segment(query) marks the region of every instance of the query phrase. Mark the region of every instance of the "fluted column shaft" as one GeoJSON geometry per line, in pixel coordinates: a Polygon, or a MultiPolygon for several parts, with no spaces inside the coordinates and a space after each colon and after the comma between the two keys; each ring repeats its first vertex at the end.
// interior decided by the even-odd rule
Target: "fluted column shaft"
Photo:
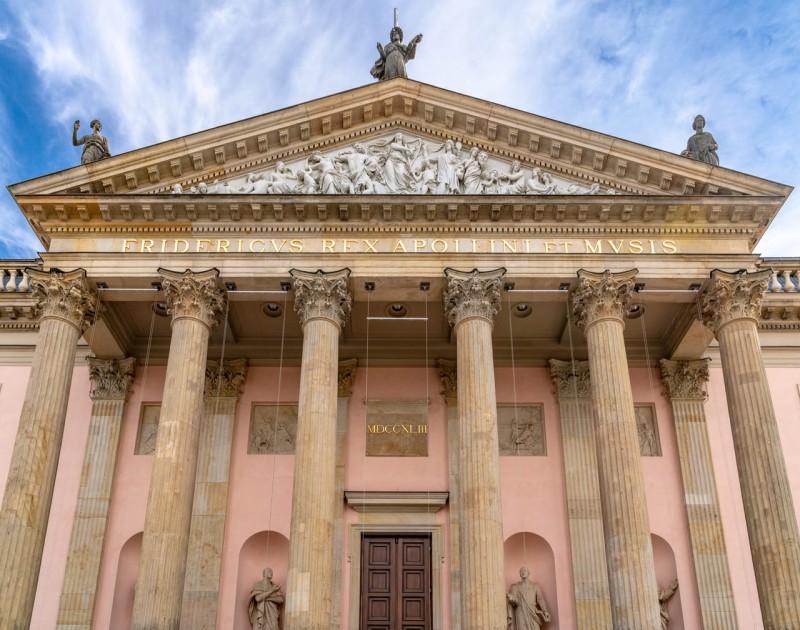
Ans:
{"type": "Polygon", "coordinates": [[[553,359],[549,362],[559,404],[569,525],[577,628],[611,628],[611,615],[606,558],[604,552],[604,538],[594,430],[590,394],[589,364],[585,361],[567,362],[553,359]]]}
{"type": "Polygon", "coordinates": [[[56,626],[73,630],[91,627],[94,603],[109,507],[123,411],[135,370],[135,359],[131,357],[122,361],[113,360],[90,359],[90,372],[93,404],[78,496],[56,626]]]}
{"type": "Polygon", "coordinates": [[[135,590],[132,627],[136,630],[175,630],[179,627],[193,499],[208,344],[211,328],[223,308],[224,296],[216,287],[217,271],[177,273],[161,269],[161,274],[168,306],[173,315],[172,332],[144,530],[139,568],[135,590]]]}
{"type": "Polygon", "coordinates": [[[295,281],[295,308],[300,317],[304,334],[296,437],[285,620],[285,630],[329,630],[332,610],[333,547],[336,492],[336,441],[338,374],[338,341],[341,327],[349,316],[351,299],[345,284],[349,269],[331,273],[314,273],[292,270],[295,281]]]}
{"type": "Polygon", "coordinates": [[[666,395],[670,398],[675,426],[684,495],[702,619],[704,629],[734,630],[738,627],[726,549],[711,458],[704,403],[705,397],[704,384],[708,379],[708,361],[670,361],[662,359],[661,370],[666,395]]]}
{"type": "Polygon", "coordinates": [[[58,272],[48,273],[30,270],[31,284],[41,310],[39,331],[18,430],[14,446],[0,517],[0,627],[14,629],[28,628],[33,607],[63,434],[77,342],[81,333],[84,318],[91,308],[94,299],[87,288],[83,269],[63,274],[58,272]]]}
{"type": "Polygon", "coordinates": [[[593,398],[596,421],[597,456],[613,628],[623,630],[661,630],[649,521],[631,388],[623,334],[624,326],[623,319],[636,270],[615,274],[608,272],[597,274],[580,270],[580,286],[573,298],[574,310],[587,339],[593,398]]]}
{"type": "Polygon", "coordinates": [[[712,274],[712,285],[704,297],[703,319],[715,332],[719,346],[738,472],[764,627],[768,629],[800,628],[800,541],[775,413],[762,358],[757,329],[757,320],[762,294],[766,289],[770,271],[732,274],[715,270],[712,274]]]}
{"type": "Polygon", "coordinates": [[[209,361],[206,368],[205,383],[204,417],[201,429],[199,451],[187,557],[187,570],[183,594],[180,626],[187,630],[213,630],[216,626],[227,504],[232,439],[236,408],[242,386],[246,377],[246,358],[232,361],[209,361]]]}
{"type": "Polygon", "coordinates": [[[462,272],[447,268],[448,286],[445,298],[445,309],[449,320],[455,327],[457,343],[457,381],[459,456],[459,502],[461,509],[462,628],[478,630],[500,630],[506,628],[506,608],[504,585],[504,560],[496,397],[492,342],[493,320],[500,306],[499,286],[506,269],[487,272],[462,272]]]}

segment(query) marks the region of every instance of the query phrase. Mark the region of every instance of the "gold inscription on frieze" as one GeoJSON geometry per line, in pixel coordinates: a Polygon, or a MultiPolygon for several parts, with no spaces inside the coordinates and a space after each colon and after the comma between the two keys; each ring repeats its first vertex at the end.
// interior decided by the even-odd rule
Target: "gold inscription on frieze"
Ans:
{"type": "Polygon", "coordinates": [[[367,433],[374,434],[422,434],[427,433],[427,426],[422,424],[397,424],[391,425],[371,424],[367,426],[367,433]]]}
{"type": "Polygon", "coordinates": [[[549,239],[488,239],[466,238],[445,239],[439,238],[315,239],[273,239],[247,238],[237,239],[233,242],[227,239],[205,239],[163,238],[156,240],[147,238],[115,239],[114,250],[126,253],[178,254],[191,253],[237,253],[267,255],[312,253],[331,254],[442,254],[450,253],[514,255],[519,254],[564,254],[577,253],[600,254],[678,254],[680,249],[678,242],[671,239],[549,239]]]}

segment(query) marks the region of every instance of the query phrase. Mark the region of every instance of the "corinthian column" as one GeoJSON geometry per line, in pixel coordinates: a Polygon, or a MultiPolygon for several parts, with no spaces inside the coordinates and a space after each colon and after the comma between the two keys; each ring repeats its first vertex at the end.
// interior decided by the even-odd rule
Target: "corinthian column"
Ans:
{"type": "Polygon", "coordinates": [[[198,442],[209,335],[225,305],[225,296],[216,286],[218,274],[216,269],[196,273],[188,270],[182,273],[159,269],[168,309],[172,316],[172,333],[145,522],[140,562],[135,591],[132,628],[136,630],[174,629],[179,627],[195,481],[198,450],[198,442]]]}
{"type": "Polygon", "coordinates": [[[180,624],[182,628],[189,630],[215,629],[216,623],[227,503],[232,437],[236,407],[247,372],[247,360],[243,358],[231,361],[208,361],[205,373],[205,388],[204,415],[201,431],[194,499],[192,511],[187,562],[187,575],[185,580],[180,624]]]}
{"type": "Polygon", "coordinates": [[[458,464],[460,483],[458,487],[461,522],[460,538],[462,578],[461,585],[462,609],[462,628],[478,630],[501,630],[506,628],[506,607],[504,585],[504,554],[500,486],[496,399],[492,343],[492,331],[495,316],[500,307],[500,280],[505,274],[505,268],[486,272],[445,269],[448,283],[444,298],[445,312],[456,333],[457,345],[457,388],[459,439],[458,464]]]}
{"type": "Polygon", "coordinates": [[[73,630],[90,628],[108,514],[123,411],[135,373],[136,359],[131,357],[121,361],[114,359],[107,360],[94,358],[89,360],[93,404],[78,496],[56,626],[73,630]]]}
{"type": "Polygon", "coordinates": [[[738,629],[729,569],[710,452],[704,403],[706,397],[704,387],[709,377],[707,360],[693,361],[672,361],[661,359],[661,374],[666,394],[670,399],[674,418],[690,537],[697,580],[703,629],[738,629]]]}
{"type": "Polygon", "coordinates": [[[559,404],[563,450],[576,613],[577,628],[611,628],[611,615],[606,559],[603,551],[604,537],[592,410],[588,361],[576,361],[570,362],[550,359],[550,371],[559,404]]]}
{"type": "Polygon", "coordinates": [[[702,319],[715,333],[719,346],[738,472],[762,615],[765,628],[800,628],[800,541],[775,414],[763,363],[757,329],[757,324],[762,294],[766,290],[771,271],[728,273],[716,269],[711,275],[711,285],[703,297],[702,319]]]}
{"type": "Polygon", "coordinates": [[[285,619],[285,630],[329,630],[332,608],[333,549],[336,493],[336,449],[338,374],[338,341],[341,329],[351,312],[351,297],[346,286],[349,269],[329,273],[294,270],[295,306],[304,332],[296,439],[285,619]]]}
{"type": "Polygon", "coordinates": [[[86,284],[85,271],[81,269],[67,273],[28,270],[40,315],[38,336],[0,514],[0,628],[28,628],[34,601],[63,434],[77,342],[94,299],[86,284]]]}
{"type": "Polygon", "coordinates": [[[636,270],[619,273],[595,273],[581,270],[577,273],[581,283],[572,296],[574,314],[587,339],[596,425],[596,444],[613,628],[636,630],[659,630],[661,626],[649,524],[633,401],[623,335],[624,326],[623,317],[629,305],[636,270]]]}

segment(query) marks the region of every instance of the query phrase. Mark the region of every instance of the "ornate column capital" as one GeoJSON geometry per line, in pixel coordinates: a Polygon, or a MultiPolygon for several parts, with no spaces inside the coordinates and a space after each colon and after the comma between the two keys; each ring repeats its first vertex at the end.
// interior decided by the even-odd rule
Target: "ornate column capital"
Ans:
{"type": "Polygon", "coordinates": [[[579,280],[579,287],[572,292],[572,311],[577,325],[584,330],[600,320],[607,319],[615,319],[622,320],[629,307],[634,284],[633,280],[638,272],[637,268],[615,274],[606,269],[602,274],[581,269],[577,273],[579,280]]]}
{"type": "Polygon", "coordinates": [[[172,316],[174,321],[181,318],[190,318],[198,320],[209,328],[219,323],[220,317],[224,310],[226,299],[226,294],[217,287],[218,269],[211,269],[200,272],[194,272],[190,270],[179,272],[159,268],[158,272],[161,277],[168,311],[172,316]]]}
{"type": "Polygon", "coordinates": [[[356,376],[358,362],[356,358],[339,361],[338,366],[338,397],[343,398],[349,398],[351,395],[351,388],[356,376]]]}
{"type": "Polygon", "coordinates": [[[51,318],[57,318],[66,321],[81,331],[86,323],[86,319],[92,315],[97,295],[87,286],[85,269],[78,269],[68,272],[62,272],[58,270],[52,270],[48,272],[27,268],[26,270],[30,278],[30,286],[37,303],[36,307],[40,314],[40,319],[51,318]]]}
{"type": "Polygon", "coordinates": [[[441,392],[446,399],[455,399],[457,396],[457,365],[455,361],[444,359],[436,359],[436,365],[437,371],[443,387],[441,392]]]}
{"type": "Polygon", "coordinates": [[[321,270],[310,272],[294,269],[290,270],[290,275],[294,278],[295,300],[295,309],[300,319],[301,326],[306,324],[310,319],[321,318],[328,319],[336,323],[339,328],[343,327],[350,315],[352,304],[352,297],[347,288],[347,279],[350,274],[350,270],[346,268],[333,272],[325,272],[321,270]]]}
{"type": "Polygon", "coordinates": [[[503,268],[482,272],[475,269],[469,272],[448,268],[443,271],[449,280],[444,295],[444,310],[450,324],[454,326],[459,324],[462,320],[472,317],[480,317],[493,324],[495,316],[499,310],[501,304],[500,291],[500,281],[505,275],[507,269],[503,268]]]}
{"type": "Polygon", "coordinates": [[[91,390],[90,395],[93,400],[126,400],[130,393],[130,387],[135,375],[136,361],[135,357],[129,357],[124,360],[89,358],[89,373],[91,384],[91,390]]]}
{"type": "Polygon", "coordinates": [[[242,386],[246,380],[248,362],[246,358],[227,361],[208,360],[206,366],[204,396],[208,398],[239,398],[242,386]]]}
{"type": "Polygon", "coordinates": [[[709,379],[708,363],[711,359],[705,359],[690,361],[673,361],[662,358],[660,362],[661,370],[661,377],[664,388],[664,394],[671,399],[694,399],[705,400],[706,394],[704,385],[709,379]]]}
{"type": "Polygon", "coordinates": [[[590,398],[591,392],[589,361],[563,361],[556,359],[549,360],[551,378],[555,386],[554,392],[558,398],[590,398]]]}
{"type": "Polygon", "coordinates": [[[767,289],[772,269],[765,269],[755,272],[740,271],[732,273],[716,269],[711,272],[711,284],[704,292],[702,296],[702,321],[716,333],[721,327],[734,320],[747,318],[757,322],[760,312],[760,307],[763,294],[767,289]]]}

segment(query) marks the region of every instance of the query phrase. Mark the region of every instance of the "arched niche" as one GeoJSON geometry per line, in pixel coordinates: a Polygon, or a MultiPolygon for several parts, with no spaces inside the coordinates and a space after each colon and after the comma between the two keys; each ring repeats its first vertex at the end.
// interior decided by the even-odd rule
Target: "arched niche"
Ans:
{"type": "Polygon", "coordinates": [[[530,572],[530,580],[539,584],[541,590],[552,618],[551,622],[546,626],[548,630],[556,630],[559,626],[558,606],[555,563],[553,550],[544,538],[530,532],[520,532],[509,537],[504,544],[505,588],[508,593],[511,584],[520,580],[519,572],[521,567],[526,566],[530,572]]]}
{"type": "MultiPolygon", "coordinates": [[[[655,534],[651,534],[657,584],[660,590],[666,586],[677,577],[677,568],[673,550],[666,540],[655,534]]],[[[669,624],[669,630],[683,630],[685,627],[681,603],[681,584],[667,604],[667,611],[670,617],[669,624]]]]}
{"type": "Polygon", "coordinates": [[[112,607],[111,619],[113,620],[113,627],[122,629],[131,627],[135,585],[137,576],[142,544],[143,533],[140,532],[130,537],[123,545],[119,555],[112,607]]]}
{"type": "MultiPolygon", "coordinates": [[[[254,583],[262,578],[262,573],[265,567],[273,568],[273,581],[282,586],[282,591],[285,595],[286,579],[288,568],[288,539],[281,534],[273,531],[261,531],[248,538],[242,546],[239,555],[234,620],[234,630],[251,630],[251,626],[248,616],[248,605],[250,590],[254,583]]],[[[283,623],[283,609],[281,609],[281,623],[283,623]]]]}

